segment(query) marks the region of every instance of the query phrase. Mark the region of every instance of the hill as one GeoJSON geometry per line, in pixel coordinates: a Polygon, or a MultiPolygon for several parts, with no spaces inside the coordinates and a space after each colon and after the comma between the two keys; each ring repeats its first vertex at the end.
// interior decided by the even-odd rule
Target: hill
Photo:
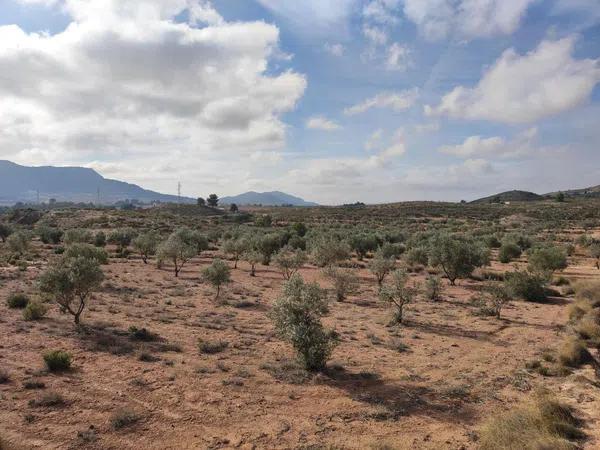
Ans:
{"type": "Polygon", "coordinates": [[[319,206],[315,203],[306,201],[303,199],[292,195],[277,191],[260,193],[258,192],[251,191],[236,196],[222,197],[219,204],[230,204],[234,203],[238,205],[253,205],[276,206],[288,205],[295,206],[319,206]]]}
{"type": "MultiPolygon", "coordinates": [[[[100,193],[100,204],[110,204],[127,199],[134,199],[145,202],[173,202],[178,200],[177,196],[163,194],[144,189],[137,185],[105,178],[93,169],[81,167],[57,167],[49,166],[31,167],[19,165],[5,160],[0,160],[0,205],[11,205],[18,201],[27,202],[36,202],[38,194],[41,201],[47,201],[52,198],[59,201],[88,202],[96,203],[98,199],[98,189],[100,193]]],[[[196,200],[189,198],[181,198],[181,202],[192,203],[196,200]]]]}
{"type": "MultiPolygon", "coordinates": [[[[561,191],[566,197],[587,197],[600,198],[600,185],[596,186],[579,189],[576,189],[561,191]]],[[[555,197],[559,192],[551,192],[553,193],[544,194],[544,197],[555,197]]]]}
{"type": "Polygon", "coordinates": [[[516,202],[521,202],[543,200],[544,198],[543,196],[527,191],[516,190],[512,190],[493,195],[475,200],[471,202],[475,204],[480,203],[493,203],[516,202]]]}

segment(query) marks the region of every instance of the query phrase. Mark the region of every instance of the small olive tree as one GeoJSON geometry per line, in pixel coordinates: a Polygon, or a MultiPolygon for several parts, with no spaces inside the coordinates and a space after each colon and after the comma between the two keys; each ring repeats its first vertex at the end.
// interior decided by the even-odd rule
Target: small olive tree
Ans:
{"type": "Polygon", "coordinates": [[[70,245],[76,243],[88,243],[92,242],[94,237],[91,231],[86,229],[78,228],[74,228],[68,230],[64,233],[63,240],[66,245],[70,245]]]}
{"type": "Polygon", "coordinates": [[[500,319],[502,310],[512,299],[510,294],[508,290],[504,285],[500,284],[489,284],[483,288],[486,293],[488,298],[488,300],[492,310],[497,318],[500,319]]]}
{"type": "Polygon", "coordinates": [[[567,268],[567,256],[564,249],[554,246],[549,246],[547,247],[539,247],[532,250],[528,256],[528,261],[530,270],[541,273],[546,272],[551,274],[557,270],[561,270],[567,268]]]}
{"type": "Polygon", "coordinates": [[[395,269],[395,258],[386,258],[382,252],[378,251],[370,262],[369,267],[370,271],[374,274],[377,280],[378,286],[381,288],[383,282],[386,276],[395,269]]]}
{"type": "Polygon", "coordinates": [[[7,239],[6,243],[11,252],[19,255],[23,255],[29,249],[30,243],[31,238],[28,232],[22,231],[18,231],[11,234],[7,239]]]}
{"type": "Polygon", "coordinates": [[[249,264],[251,269],[250,274],[252,277],[256,276],[256,265],[262,261],[263,257],[261,253],[251,247],[247,250],[246,250],[241,258],[249,264]]]}
{"type": "Polygon", "coordinates": [[[242,258],[244,253],[248,250],[250,244],[248,240],[244,238],[233,238],[226,240],[223,244],[222,249],[224,253],[231,257],[234,262],[234,269],[237,269],[238,261],[242,258]]]}
{"type": "Polygon", "coordinates": [[[229,266],[221,259],[214,259],[211,264],[202,270],[202,276],[203,280],[211,284],[216,290],[215,300],[218,299],[222,285],[226,284],[231,282],[231,274],[229,266]]]}
{"type": "Polygon", "coordinates": [[[383,285],[379,292],[379,296],[381,300],[395,307],[395,311],[392,321],[393,324],[401,324],[403,320],[404,306],[412,302],[418,293],[418,287],[414,286],[408,286],[409,275],[406,271],[399,269],[392,272],[390,281],[383,285]]]}
{"type": "Polygon", "coordinates": [[[341,302],[345,300],[347,296],[354,293],[358,290],[359,284],[357,276],[349,269],[343,269],[331,266],[330,266],[323,269],[323,275],[332,282],[337,301],[341,302]]]}
{"type": "Polygon", "coordinates": [[[429,300],[434,301],[440,301],[442,297],[441,297],[443,289],[443,284],[442,280],[439,276],[431,275],[426,278],[425,285],[425,295],[429,300]]]}
{"type": "Polygon", "coordinates": [[[429,261],[432,266],[440,267],[449,280],[451,285],[455,285],[456,279],[469,277],[475,268],[489,264],[489,250],[482,245],[473,241],[451,236],[447,234],[441,234],[433,237],[430,242],[429,253],[429,261]]]}
{"type": "Polygon", "coordinates": [[[181,228],[173,232],[164,242],[160,244],[157,250],[157,262],[160,267],[163,261],[167,260],[173,263],[175,275],[177,278],[181,270],[185,263],[197,255],[197,247],[193,242],[188,239],[188,229],[181,228]]]}
{"type": "Polygon", "coordinates": [[[377,237],[373,234],[362,233],[360,234],[356,234],[351,236],[348,240],[351,249],[356,252],[358,259],[362,261],[364,257],[366,257],[368,253],[377,250],[379,243],[377,237]]]}
{"type": "Polygon", "coordinates": [[[2,240],[2,242],[6,242],[7,239],[13,231],[11,226],[9,224],[2,222],[0,222],[0,240],[2,240]]]}
{"type": "Polygon", "coordinates": [[[124,254],[134,238],[135,238],[137,234],[135,230],[128,228],[123,229],[119,229],[112,232],[108,235],[108,242],[117,246],[117,252],[120,254],[124,254]]]}
{"type": "Polygon", "coordinates": [[[317,266],[322,267],[331,266],[350,258],[350,246],[345,242],[338,239],[333,236],[321,235],[314,239],[310,246],[312,259],[317,266]]]}
{"type": "Polygon", "coordinates": [[[140,255],[144,263],[147,264],[149,257],[155,255],[157,250],[160,237],[158,233],[154,231],[150,231],[139,235],[133,239],[132,244],[134,248],[140,255]]]}
{"type": "Polygon", "coordinates": [[[255,246],[258,251],[262,254],[262,264],[269,266],[272,257],[281,247],[281,238],[278,234],[274,233],[269,233],[261,236],[256,239],[255,246]]]}
{"type": "Polygon", "coordinates": [[[284,279],[288,280],[306,264],[308,258],[303,250],[295,250],[288,247],[284,247],[275,255],[274,260],[275,265],[279,268],[283,275],[284,279]]]}
{"type": "Polygon", "coordinates": [[[39,277],[39,289],[43,296],[47,296],[58,304],[63,312],[67,312],[73,315],[75,324],[79,324],[81,315],[92,292],[99,287],[104,277],[103,273],[97,260],[82,256],[62,258],[39,277]]]}
{"type": "Polygon", "coordinates": [[[93,259],[97,261],[100,265],[108,264],[108,255],[106,251],[102,248],[98,248],[90,244],[76,243],[68,247],[65,251],[63,256],[66,258],[74,258],[83,257],[89,259],[93,259]]]}
{"type": "Polygon", "coordinates": [[[336,333],[325,329],[321,322],[321,317],[328,312],[327,296],[317,283],[306,284],[301,276],[297,274],[285,282],[282,293],[274,303],[270,315],[279,336],[292,345],[298,354],[307,370],[314,371],[323,370],[331,354],[337,343],[336,333]]]}

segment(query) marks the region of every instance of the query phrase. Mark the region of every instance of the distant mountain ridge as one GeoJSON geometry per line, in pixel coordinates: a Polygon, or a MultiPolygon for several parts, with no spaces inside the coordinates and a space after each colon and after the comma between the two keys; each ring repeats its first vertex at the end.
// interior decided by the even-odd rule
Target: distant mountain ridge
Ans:
{"type": "MultiPolygon", "coordinates": [[[[32,167],[24,166],[5,160],[0,160],[0,204],[11,205],[17,202],[37,202],[38,192],[41,201],[48,201],[51,197],[59,201],[86,202],[97,203],[99,190],[100,204],[110,204],[129,199],[134,199],[145,202],[174,202],[178,201],[178,196],[163,194],[145,189],[133,184],[105,178],[93,169],[82,167],[60,167],[48,166],[32,167]]],[[[189,203],[195,203],[195,199],[182,197],[180,202],[189,203]]]]}
{"type": "Polygon", "coordinates": [[[298,206],[318,206],[317,203],[306,201],[302,198],[298,197],[278,191],[258,193],[258,192],[251,191],[234,196],[228,196],[220,199],[221,204],[252,205],[277,206],[287,205],[298,206]]]}
{"type": "Polygon", "coordinates": [[[475,204],[480,203],[498,203],[520,201],[532,201],[541,200],[544,198],[540,195],[536,194],[532,192],[519,190],[512,190],[481,198],[475,200],[471,202],[475,204]]]}

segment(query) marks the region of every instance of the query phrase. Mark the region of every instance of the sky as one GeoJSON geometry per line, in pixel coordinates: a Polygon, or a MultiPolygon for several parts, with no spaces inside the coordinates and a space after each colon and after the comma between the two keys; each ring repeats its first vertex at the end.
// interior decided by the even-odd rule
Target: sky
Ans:
{"type": "Polygon", "coordinates": [[[0,0],[0,158],[26,165],[71,165],[92,167],[106,177],[130,182],[165,193],[176,193],[179,181],[186,196],[232,195],[248,191],[282,191],[324,204],[373,203],[413,200],[469,200],[507,190],[522,189],[539,193],[600,185],[600,0],[0,0]]]}

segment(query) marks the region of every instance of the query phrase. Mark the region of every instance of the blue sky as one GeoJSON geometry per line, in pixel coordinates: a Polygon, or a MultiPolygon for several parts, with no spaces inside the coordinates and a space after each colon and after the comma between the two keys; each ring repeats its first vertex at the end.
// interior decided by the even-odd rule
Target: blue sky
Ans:
{"type": "Polygon", "coordinates": [[[423,199],[466,200],[512,188],[542,192],[600,184],[600,62],[600,2],[594,0],[270,0],[126,0],[0,0],[0,71],[8,75],[0,79],[0,157],[27,164],[87,165],[106,175],[172,194],[179,179],[191,197],[214,191],[226,196],[248,190],[283,190],[321,203],[380,202],[423,199]]]}

